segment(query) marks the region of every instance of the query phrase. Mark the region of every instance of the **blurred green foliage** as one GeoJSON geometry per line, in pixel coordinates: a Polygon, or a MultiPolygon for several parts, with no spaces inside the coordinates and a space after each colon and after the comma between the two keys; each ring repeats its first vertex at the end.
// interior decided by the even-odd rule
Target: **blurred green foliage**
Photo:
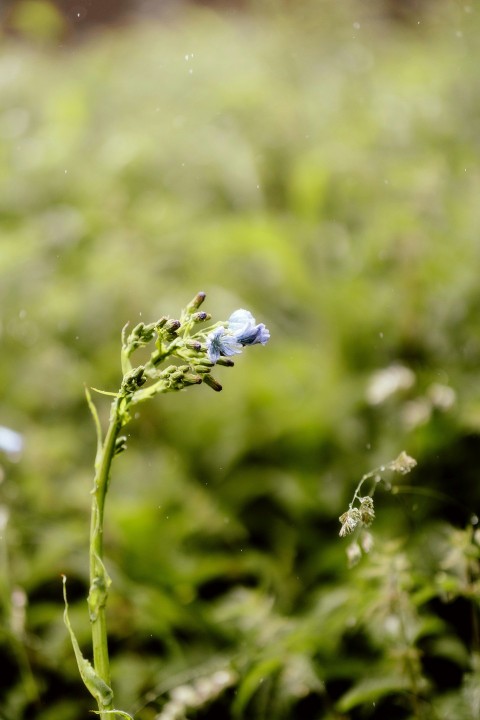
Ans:
{"type": "MultiPolygon", "coordinates": [[[[181,686],[205,690],[200,708],[187,710],[188,718],[323,718],[478,719],[478,661],[479,545],[475,528],[480,496],[477,474],[480,420],[479,247],[478,13],[473,5],[437,4],[412,27],[387,25],[374,8],[328,1],[245,16],[190,10],[174,22],[124,27],[73,47],[4,40],[0,58],[0,292],[2,397],[0,423],[25,434],[25,451],[17,462],[2,459],[2,663],[1,720],[81,720],[92,707],[78,676],[62,617],[61,573],[67,574],[71,619],[86,655],[89,651],[87,542],[95,435],[84,396],[84,384],[113,391],[119,386],[120,328],[177,312],[199,290],[207,291],[207,308],[218,321],[238,307],[248,307],[272,332],[270,343],[239,358],[235,368],[217,371],[225,391],[216,395],[205,386],[150,402],[131,426],[128,452],[116,460],[107,511],[107,565],[112,578],[109,618],[116,703],[140,720],[153,720],[181,686]],[[376,494],[375,549],[349,570],[338,523],[361,476],[405,449],[419,462],[413,474],[376,494]],[[215,678],[226,669],[231,674],[223,692],[215,693],[215,678]]],[[[97,396],[101,417],[106,420],[109,399],[97,396]]]]}

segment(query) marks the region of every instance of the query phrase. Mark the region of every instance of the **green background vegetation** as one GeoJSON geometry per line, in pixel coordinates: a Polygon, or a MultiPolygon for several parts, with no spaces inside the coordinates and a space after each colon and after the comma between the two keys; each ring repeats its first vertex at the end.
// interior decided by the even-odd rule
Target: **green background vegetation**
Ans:
{"type": "MultiPolygon", "coordinates": [[[[44,14],[44,32],[33,32],[25,17],[16,23],[30,38],[5,35],[0,56],[0,372],[2,397],[0,423],[25,434],[25,451],[16,463],[2,457],[2,544],[1,719],[81,720],[94,705],[82,686],[62,618],[61,573],[67,574],[72,622],[87,655],[89,651],[87,542],[95,438],[83,384],[114,391],[120,382],[120,331],[124,324],[176,315],[199,289],[207,293],[206,309],[219,321],[243,306],[271,330],[271,342],[239,357],[235,367],[215,372],[225,390],[217,395],[205,386],[155,399],[130,426],[128,451],[116,460],[107,509],[106,551],[113,584],[108,607],[116,705],[144,720],[154,720],[177,685],[205,682],[223,668],[232,672],[232,687],[187,712],[188,718],[357,720],[366,719],[478,720],[478,657],[479,549],[475,515],[479,510],[480,332],[479,20],[474,4],[438,3],[410,25],[390,24],[375,5],[331,2],[284,8],[274,3],[243,15],[188,9],[173,20],[117,27],[72,44],[56,41],[57,25],[44,14]],[[390,478],[397,493],[377,491],[373,551],[349,570],[338,521],[363,474],[397,456],[404,449],[419,462],[411,476],[390,478]],[[399,365],[410,370],[408,385],[375,404],[371,394],[377,371],[399,365]]],[[[109,398],[96,397],[104,421],[109,398]]]]}

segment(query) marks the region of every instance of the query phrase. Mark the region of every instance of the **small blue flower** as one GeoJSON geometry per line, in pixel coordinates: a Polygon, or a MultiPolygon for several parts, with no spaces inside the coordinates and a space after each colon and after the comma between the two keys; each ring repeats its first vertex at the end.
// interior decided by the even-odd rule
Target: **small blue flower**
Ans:
{"type": "Polygon", "coordinates": [[[217,327],[206,338],[207,355],[211,362],[216,363],[221,356],[229,356],[241,353],[243,347],[247,345],[260,344],[264,345],[270,339],[270,333],[263,323],[257,324],[252,314],[248,311],[244,309],[239,309],[232,313],[225,327],[217,327]]]}
{"type": "Polygon", "coordinates": [[[232,313],[228,321],[228,330],[233,333],[238,343],[243,346],[247,345],[260,344],[265,345],[270,337],[270,333],[263,323],[257,324],[252,314],[248,311],[244,309],[239,309],[232,313]]]}
{"type": "Polygon", "coordinates": [[[235,336],[227,331],[224,327],[218,327],[208,335],[206,341],[208,358],[209,358],[211,362],[216,363],[220,356],[229,356],[241,353],[242,349],[242,346],[235,336]]]}

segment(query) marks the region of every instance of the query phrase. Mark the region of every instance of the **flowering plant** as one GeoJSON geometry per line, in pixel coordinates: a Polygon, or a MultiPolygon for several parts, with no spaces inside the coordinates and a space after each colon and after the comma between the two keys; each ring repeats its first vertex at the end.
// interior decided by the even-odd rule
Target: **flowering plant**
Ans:
{"type": "Polygon", "coordinates": [[[223,388],[210,372],[217,364],[229,367],[235,365],[229,356],[240,353],[245,345],[266,344],[270,335],[264,324],[257,324],[251,313],[243,309],[236,310],[228,320],[203,329],[203,324],[212,318],[209,314],[199,309],[205,299],[205,293],[199,292],[182,312],[179,319],[172,319],[165,316],[150,324],[139,323],[128,335],[126,326],[122,333],[121,361],[123,376],[118,393],[96,391],[113,397],[107,432],[103,435],[98,414],[90,393],[86,390],[87,401],[94,420],[97,434],[97,447],[92,495],[90,534],[90,586],[87,600],[92,634],[93,664],[83,656],[69,619],[65,575],[63,581],[65,606],[64,619],[68,629],[82,680],[97,702],[99,717],[104,720],[111,716],[130,718],[128,713],[115,709],[111,685],[106,618],[106,607],[111,580],[104,565],[103,536],[105,504],[110,478],[113,458],[126,449],[126,437],[120,433],[132,418],[131,410],[133,406],[162,393],[183,390],[189,386],[204,383],[217,392],[223,388]],[[147,362],[136,366],[131,362],[134,352],[151,344],[153,348],[147,362]],[[164,368],[167,359],[171,363],[164,368]]]}

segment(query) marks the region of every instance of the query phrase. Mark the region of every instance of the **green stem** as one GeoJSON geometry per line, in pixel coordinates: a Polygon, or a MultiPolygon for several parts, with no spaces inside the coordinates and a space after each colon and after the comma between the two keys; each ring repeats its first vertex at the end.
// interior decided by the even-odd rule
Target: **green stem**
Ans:
{"type": "MultiPolygon", "coordinates": [[[[103,562],[103,532],[105,500],[108,489],[111,465],[115,452],[115,445],[122,423],[119,411],[119,397],[112,404],[109,425],[97,467],[92,495],[90,541],[90,587],[88,602],[92,634],[94,668],[97,675],[110,687],[110,670],[106,621],[106,606],[110,581],[103,562]]],[[[110,704],[99,706],[101,720],[111,720],[111,714],[103,711],[113,710],[113,698],[110,704]]]]}

